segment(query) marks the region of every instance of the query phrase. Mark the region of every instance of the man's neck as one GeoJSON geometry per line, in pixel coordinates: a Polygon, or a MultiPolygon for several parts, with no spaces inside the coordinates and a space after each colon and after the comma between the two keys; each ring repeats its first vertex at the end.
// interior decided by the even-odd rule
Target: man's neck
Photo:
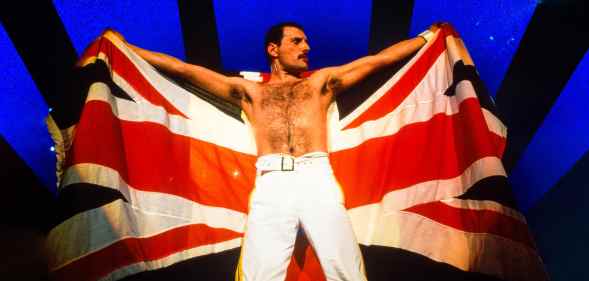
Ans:
{"type": "Polygon", "coordinates": [[[301,75],[302,73],[295,74],[285,71],[283,68],[276,64],[276,65],[272,66],[271,69],[270,78],[268,82],[266,83],[281,83],[293,81],[297,81],[301,79],[301,75]]]}

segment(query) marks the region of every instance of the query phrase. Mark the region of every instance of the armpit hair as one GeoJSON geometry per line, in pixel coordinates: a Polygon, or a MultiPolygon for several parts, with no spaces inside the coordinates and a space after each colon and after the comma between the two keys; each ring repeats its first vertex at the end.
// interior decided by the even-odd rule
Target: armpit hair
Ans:
{"type": "Polygon", "coordinates": [[[248,102],[251,102],[251,98],[246,92],[246,91],[243,87],[239,86],[231,90],[230,95],[230,97],[238,101],[240,101],[244,99],[248,102]]]}
{"type": "Polygon", "coordinates": [[[243,92],[238,89],[233,89],[230,93],[231,98],[235,99],[236,100],[241,100],[243,97],[243,92]]]}
{"type": "Polygon", "coordinates": [[[341,78],[333,76],[329,76],[323,88],[322,94],[323,93],[324,94],[328,92],[328,91],[337,92],[341,90],[343,85],[341,78]]]}

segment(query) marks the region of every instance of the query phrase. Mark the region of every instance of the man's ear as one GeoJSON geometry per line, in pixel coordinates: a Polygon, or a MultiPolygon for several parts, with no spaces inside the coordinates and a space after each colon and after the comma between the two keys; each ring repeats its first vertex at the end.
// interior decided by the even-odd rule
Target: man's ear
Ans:
{"type": "Polygon", "coordinates": [[[274,43],[269,43],[267,47],[267,53],[268,53],[270,57],[275,58],[279,57],[278,56],[278,45],[274,43]]]}

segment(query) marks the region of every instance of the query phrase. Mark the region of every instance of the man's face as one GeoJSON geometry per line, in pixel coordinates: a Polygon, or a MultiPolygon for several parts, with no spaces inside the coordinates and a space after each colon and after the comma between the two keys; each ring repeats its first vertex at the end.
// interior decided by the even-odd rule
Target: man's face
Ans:
{"type": "Polygon", "coordinates": [[[276,52],[278,61],[287,72],[299,73],[307,70],[309,66],[308,63],[308,57],[307,55],[310,50],[306,36],[303,31],[295,27],[286,26],[283,30],[283,37],[279,46],[276,46],[276,52]]]}

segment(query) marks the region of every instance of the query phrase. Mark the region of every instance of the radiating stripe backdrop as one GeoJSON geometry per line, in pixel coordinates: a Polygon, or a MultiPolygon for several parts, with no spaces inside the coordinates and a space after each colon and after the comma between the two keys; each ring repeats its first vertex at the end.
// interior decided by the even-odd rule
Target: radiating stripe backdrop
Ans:
{"type": "MultiPolygon", "coordinates": [[[[84,47],[106,27],[115,27],[133,43],[221,71],[266,70],[262,44],[263,31],[276,21],[295,20],[307,27],[312,49],[311,58],[313,68],[342,63],[359,56],[377,51],[391,43],[417,33],[434,21],[450,21],[462,35],[490,94],[495,96],[499,113],[509,128],[507,151],[504,160],[519,205],[527,215],[539,243],[540,253],[546,257],[548,269],[555,277],[570,274],[560,270],[569,258],[549,246],[557,236],[547,234],[551,224],[541,219],[549,208],[553,217],[569,213],[558,206],[567,206],[562,194],[575,194],[574,190],[588,190],[589,185],[582,175],[587,173],[589,146],[589,80],[588,35],[587,5],[584,1],[532,0],[465,1],[461,3],[448,0],[374,1],[324,1],[318,2],[288,1],[259,1],[245,3],[241,1],[153,1],[56,1],[38,1],[34,4],[2,4],[0,38],[1,94],[0,132],[8,151],[14,151],[36,176],[40,185],[51,191],[55,190],[55,165],[48,134],[43,129],[43,119],[49,110],[61,104],[80,102],[68,99],[67,90],[71,67],[84,47]]],[[[589,233],[588,225],[574,220],[561,227],[563,232],[589,233]]],[[[575,212],[588,213],[589,198],[582,191],[575,212]]],[[[2,176],[17,177],[24,176],[27,172],[2,176]]]]}

